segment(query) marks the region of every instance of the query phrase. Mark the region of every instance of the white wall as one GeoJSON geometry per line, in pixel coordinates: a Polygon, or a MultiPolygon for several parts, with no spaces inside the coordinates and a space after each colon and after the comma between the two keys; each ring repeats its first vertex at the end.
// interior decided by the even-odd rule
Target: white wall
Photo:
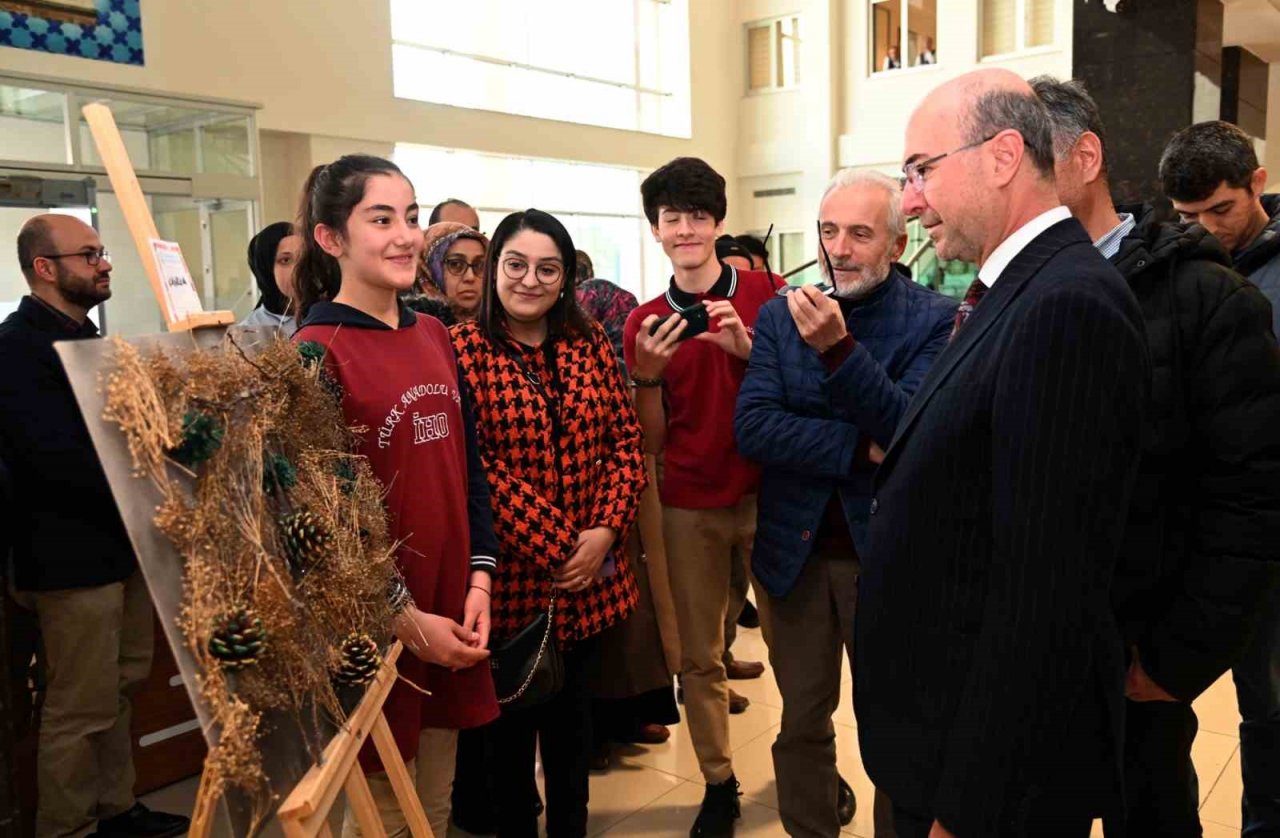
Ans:
{"type": "MultiPolygon", "coordinates": [[[[754,230],[763,231],[773,224],[775,237],[782,232],[804,232],[807,246],[816,249],[816,236],[810,229],[816,216],[818,199],[835,167],[836,106],[842,66],[839,36],[840,0],[744,0],[739,4],[735,63],[731,65],[739,97],[739,133],[736,157],[739,181],[738,227],[730,231],[754,230]],[[796,88],[755,93],[746,93],[746,24],[756,21],[795,14],[801,17],[800,82],[796,88]],[[757,190],[794,188],[794,195],[763,198],[752,197],[757,190]]],[[[770,249],[777,254],[776,237],[770,249]]]]}
{"type": "Polygon", "coordinates": [[[1072,0],[1055,0],[1055,46],[1032,50],[1020,55],[980,60],[980,0],[938,0],[938,65],[908,68],[869,76],[870,14],[868,0],[842,0],[843,47],[847,70],[839,121],[838,158],[839,167],[874,167],[893,172],[900,170],[905,126],[914,107],[934,86],[976,68],[988,66],[1005,67],[1027,78],[1046,73],[1068,79],[1072,71],[1072,0]]]}
{"type": "MultiPolygon", "coordinates": [[[[724,69],[738,64],[735,0],[698,0],[690,4],[691,62],[693,89],[692,139],[685,140],[434,105],[392,97],[390,8],[388,0],[154,0],[142,4],[147,66],[135,67],[0,47],[0,69],[175,93],[260,103],[259,128],[319,137],[312,154],[335,156],[351,147],[347,140],[360,140],[387,149],[399,141],[537,157],[601,162],[653,168],[678,155],[701,155],[726,176],[735,192],[736,103],[741,90],[738,77],[724,69]]],[[[278,196],[267,199],[274,216],[293,200],[278,196]]],[[[264,148],[263,172],[269,184],[276,161],[266,157],[264,148]]],[[[466,79],[448,79],[440,82],[466,84],[466,79]]],[[[293,154],[282,166],[297,166],[293,154]]]]}

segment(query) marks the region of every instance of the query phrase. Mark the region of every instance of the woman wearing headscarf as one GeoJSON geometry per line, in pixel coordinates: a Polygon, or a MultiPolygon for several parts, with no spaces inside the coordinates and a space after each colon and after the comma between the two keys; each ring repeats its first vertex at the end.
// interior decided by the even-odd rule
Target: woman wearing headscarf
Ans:
{"type": "MultiPolygon", "coordinates": [[[[628,620],[607,630],[600,636],[601,650],[592,673],[593,707],[593,770],[608,769],[612,742],[658,744],[670,737],[666,726],[680,722],[672,686],[672,676],[679,668],[679,643],[662,536],[654,457],[646,456],[650,484],[642,496],[637,526],[625,545],[638,583],[639,597],[636,609],[628,620]]],[[[622,334],[626,319],[639,303],[634,295],[608,280],[592,277],[576,287],[580,307],[603,327],[626,375],[622,349],[622,334]]],[[[577,252],[580,266],[587,254],[577,252]]]]}
{"type": "Polygon", "coordinates": [[[286,337],[291,337],[296,331],[293,270],[302,244],[301,237],[293,233],[292,225],[287,222],[276,222],[267,226],[251,239],[248,249],[248,262],[260,292],[260,299],[256,307],[239,325],[246,326],[276,325],[286,337]]]}
{"type": "Polygon", "coordinates": [[[484,291],[484,268],[489,239],[471,227],[455,222],[437,222],[424,230],[424,247],[419,268],[417,294],[405,301],[411,308],[436,317],[448,326],[476,319],[484,291]]]}

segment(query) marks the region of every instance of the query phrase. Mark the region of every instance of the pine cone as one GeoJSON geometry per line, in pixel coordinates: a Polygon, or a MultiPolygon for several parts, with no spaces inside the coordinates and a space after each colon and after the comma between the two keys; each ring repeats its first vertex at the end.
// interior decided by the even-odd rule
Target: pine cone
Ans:
{"type": "Polygon", "coordinates": [[[279,522],[286,555],[291,567],[300,574],[310,571],[322,560],[333,542],[330,532],[319,518],[305,508],[282,517],[279,522]]]}
{"type": "Polygon", "coordinates": [[[383,662],[376,643],[365,633],[351,633],[343,641],[340,648],[342,657],[341,662],[333,677],[338,684],[346,686],[360,686],[368,683],[373,679],[383,662]]]}
{"type": "Polygon", "coordinates": [[[216,620],[208,645],[208,652],[219,661],[223,670],[236,671],[257,664],[266,647],[266,634],[260,618],[252,611],[241,606],[226,612],[216,620]]]}

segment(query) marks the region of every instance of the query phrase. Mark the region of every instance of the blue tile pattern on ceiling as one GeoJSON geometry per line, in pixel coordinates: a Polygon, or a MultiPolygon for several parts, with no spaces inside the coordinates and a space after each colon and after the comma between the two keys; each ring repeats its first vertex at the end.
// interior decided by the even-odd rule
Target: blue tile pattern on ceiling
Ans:
{"type": "Polygon", "coordinates": [[[144,64],[140,0],[96,0],[98,18],[96,25],[84,25],[31,15],[0,10],[0,45],[51,53],[140,66],[144,64]]]}

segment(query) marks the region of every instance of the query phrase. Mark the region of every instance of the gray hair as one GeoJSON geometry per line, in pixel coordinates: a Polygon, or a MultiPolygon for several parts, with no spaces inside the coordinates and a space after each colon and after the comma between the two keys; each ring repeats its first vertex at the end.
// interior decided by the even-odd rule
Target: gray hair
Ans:
{"type": "Polygon", "coordinates": [[[976,145],[1002,131],[1011,129],[1019,132],[1023,138],[1024,146],[1034,166],[1043,177],[1050,177],[1054,174],[1053,133],[1049,113],[1041,99],[1033,92],[1022,90],[996,89],[982,92],[977,95],[967,112],[963,114],[961,122],[965,142],[976,145]]]}
{"type": "Polygon", "coordinates": [[[1090,132],[1098,136],[1102,149],[1104,171],[1106,163],[1106,144],[1105,132],[1099,109],[1082,82],[1074,79],[1062,81],[1046,74],[1031,79],[1030,84],[1047,109],[1052,127],[1055,156],[1065,158],[1078,138],[1086,132],[1090,132]]]}
{"type": "Polygon", "coordinates": [[[896,239],[905,234],[905,219],[901,206],[902,187],[899,179],[874,170],[846,168],[838,171],[829,182],[820,201],[820,205],[832,193],[836,191],[859,186],[872,186],[881,188],[886,194],[888,201],[888,227],[892,238],[896,239]]]}

